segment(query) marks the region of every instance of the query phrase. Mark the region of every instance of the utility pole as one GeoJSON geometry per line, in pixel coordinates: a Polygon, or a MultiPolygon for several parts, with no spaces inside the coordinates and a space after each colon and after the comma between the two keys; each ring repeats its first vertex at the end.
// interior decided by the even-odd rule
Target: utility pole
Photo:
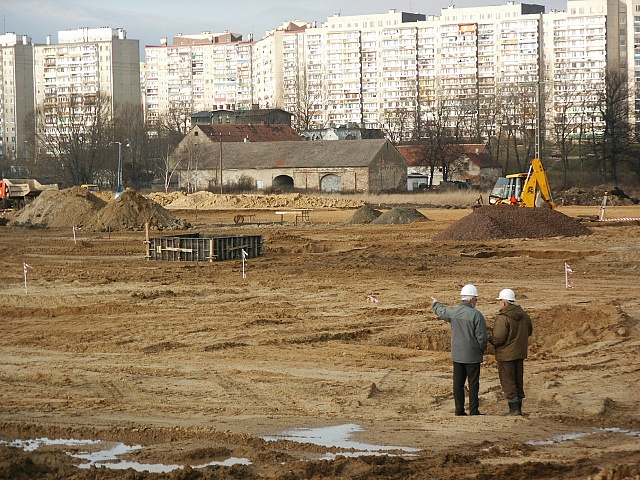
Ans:
{"type": "Polygon", "coordinates": [[[118,198],[118,197],[121,193],[122,189],[121,184],[121,152],[122,142],[114,141],[115,142],[111,142],[111,144],[117,144],[118,146],[118,153],[117,176],[117,187],[116,192],[113,199],[118,198]]]}

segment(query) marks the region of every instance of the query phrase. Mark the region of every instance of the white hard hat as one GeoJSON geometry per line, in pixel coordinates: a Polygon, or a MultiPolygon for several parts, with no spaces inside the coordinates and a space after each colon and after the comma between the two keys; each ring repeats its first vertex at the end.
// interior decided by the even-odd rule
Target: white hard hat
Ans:
{"type": "Polygon", "coordinates": [[[504,289],[502,290],[501,290],[497,299],[498,300],[503,300],[511,302],[515,302],[516,300],[515,292],[513,290],[509,289],[504,289]]]}
{"type": "Polygon", "coordinates": [[[478,292],[477,288],[473,285],[471,284],[466,284],[462,289],[460,295],[464,297],[466,296],[473,297],[478,297],[478,292]]]}

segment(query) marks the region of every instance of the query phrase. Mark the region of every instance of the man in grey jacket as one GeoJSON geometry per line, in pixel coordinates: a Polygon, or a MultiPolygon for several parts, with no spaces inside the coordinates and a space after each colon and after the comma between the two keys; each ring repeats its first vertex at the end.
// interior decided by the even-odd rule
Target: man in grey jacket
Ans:
{"type": "Polygon", "coordinates": [[[465,383],[468,378],[469,396],[469,415],[480,415],[478,394],[479,386],[480,368],[487,345],[488,335],[486,323],[483,314],[476,309],[478,297],[478,291],[474,285],[468,284],[463,287],[461,291],[462,303],[456,307],[447,307],[432,297],[433,302],[432,307],[435,315],[451,324],[451,358],[453,362],[453,390],[455,405],[455,416],[465,416],[465,383]]]}
{"type": "Polygon", "coordinates": [[[525,396],[523,385],[524,367],[524,360],[528,354],[528,342],[533,330],[530,317],[521,307],[515,304],[516,299],[515,292],[510,289],[502,289],[499,294],[500,309],[495,321],[492,334],[489,338],[489,342],[495,347],[495,355],[501,387],[509,405],[508,415],[522,415],[522,401],[525,396]]]}

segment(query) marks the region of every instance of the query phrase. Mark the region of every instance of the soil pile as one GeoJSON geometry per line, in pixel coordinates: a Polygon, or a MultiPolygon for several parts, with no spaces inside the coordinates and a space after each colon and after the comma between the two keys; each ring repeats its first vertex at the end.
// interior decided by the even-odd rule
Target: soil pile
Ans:
{"type": "Polygon", "coordinates": [[[159,204],[128,188],[116,199],[111,201],[101,210],[94,215],[85,225],[87,229],[100,231],[141,230],[145,228],[145,223],[149,222],[149,227],[158,230],[168,230],[183,229],[189,227],[185,223],[159,204]]]}
{"type": "Polygon", "coordinates": [[[87,189],[77,186],[68,189],[60,190],[46,190],[23,209],[19,211],[10,223],[12,225],[30,227],[69,228],[76,226],[83,226],[94,217],[96,213],[106,206],[107,202],[99,198],[87,189]]]}
{"type": "Polygon", "coordinates": [[[287,208],[357,208],[363,205],[364,201],[360,200],[340,198],[331,198],[308,196],[304,196],[298,193],[266,195],[244,194],[237,195],[225,194],[217,194],[205,191],[200,191],[190,194],[186,194],[182,192],[160,193],[156,192],[149,194],[148,198],[169,209],[219,209],[242,208],[250,209],[287,208]]]}
{"type": "Polygon", "coordinates": [[[608,196],[607,205],[618,206],[626,206],[637,205],[640,201],[632,196],[630,196],[617,186],[612,188],[605,185],[601,185],[593,188],[581,188],[575,187],[567,190],[559,194],[556,199],[556,203],[560,205],[577,205],[592,206],[601,205],[606,192],[608,196]]]}
{"type": "Polygon", "coordinates": [[[366,204],[359,208],[354,214],[346,223],[349,224],[365,224],[370,223],[382,215],[382,212],[373,208],[370,204],[366,204]]]}
{"type": "Polygon", "coordinates": [[[410,224],[417,221],[427,220],[429,219],[414,208],[398,207],[383,213],[377,218],[370,223],[375,224],[410,224]]]}
{"type": "Polygon", "coordinates": [[[515,238],[540,238],[562,236],[578,236],[592,234],[588,228],[569,217],[555,210],[543,208],[526,208],[508,205],[497,205],[495,206],[485,206],[475,209],[473,213],[463,218],[435,236],[432,240],[441,241],[453,240],[470,241],[515,238]]]}

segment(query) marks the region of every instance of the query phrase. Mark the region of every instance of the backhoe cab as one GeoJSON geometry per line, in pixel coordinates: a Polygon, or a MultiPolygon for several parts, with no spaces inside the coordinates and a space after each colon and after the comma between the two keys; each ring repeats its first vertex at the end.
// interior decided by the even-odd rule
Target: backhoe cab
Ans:
{"type": "Polygon", "coordinates": [[[540,159],[533,159],[530,167],[528,173],[523,173],[513,174],[498,178],[489,196],[489,204],[493,205],[502,204],[507,204],[518,205],[524,207],[545,207],[555,209],[557,206],[553,200],[546,174],[540,159]]]}

